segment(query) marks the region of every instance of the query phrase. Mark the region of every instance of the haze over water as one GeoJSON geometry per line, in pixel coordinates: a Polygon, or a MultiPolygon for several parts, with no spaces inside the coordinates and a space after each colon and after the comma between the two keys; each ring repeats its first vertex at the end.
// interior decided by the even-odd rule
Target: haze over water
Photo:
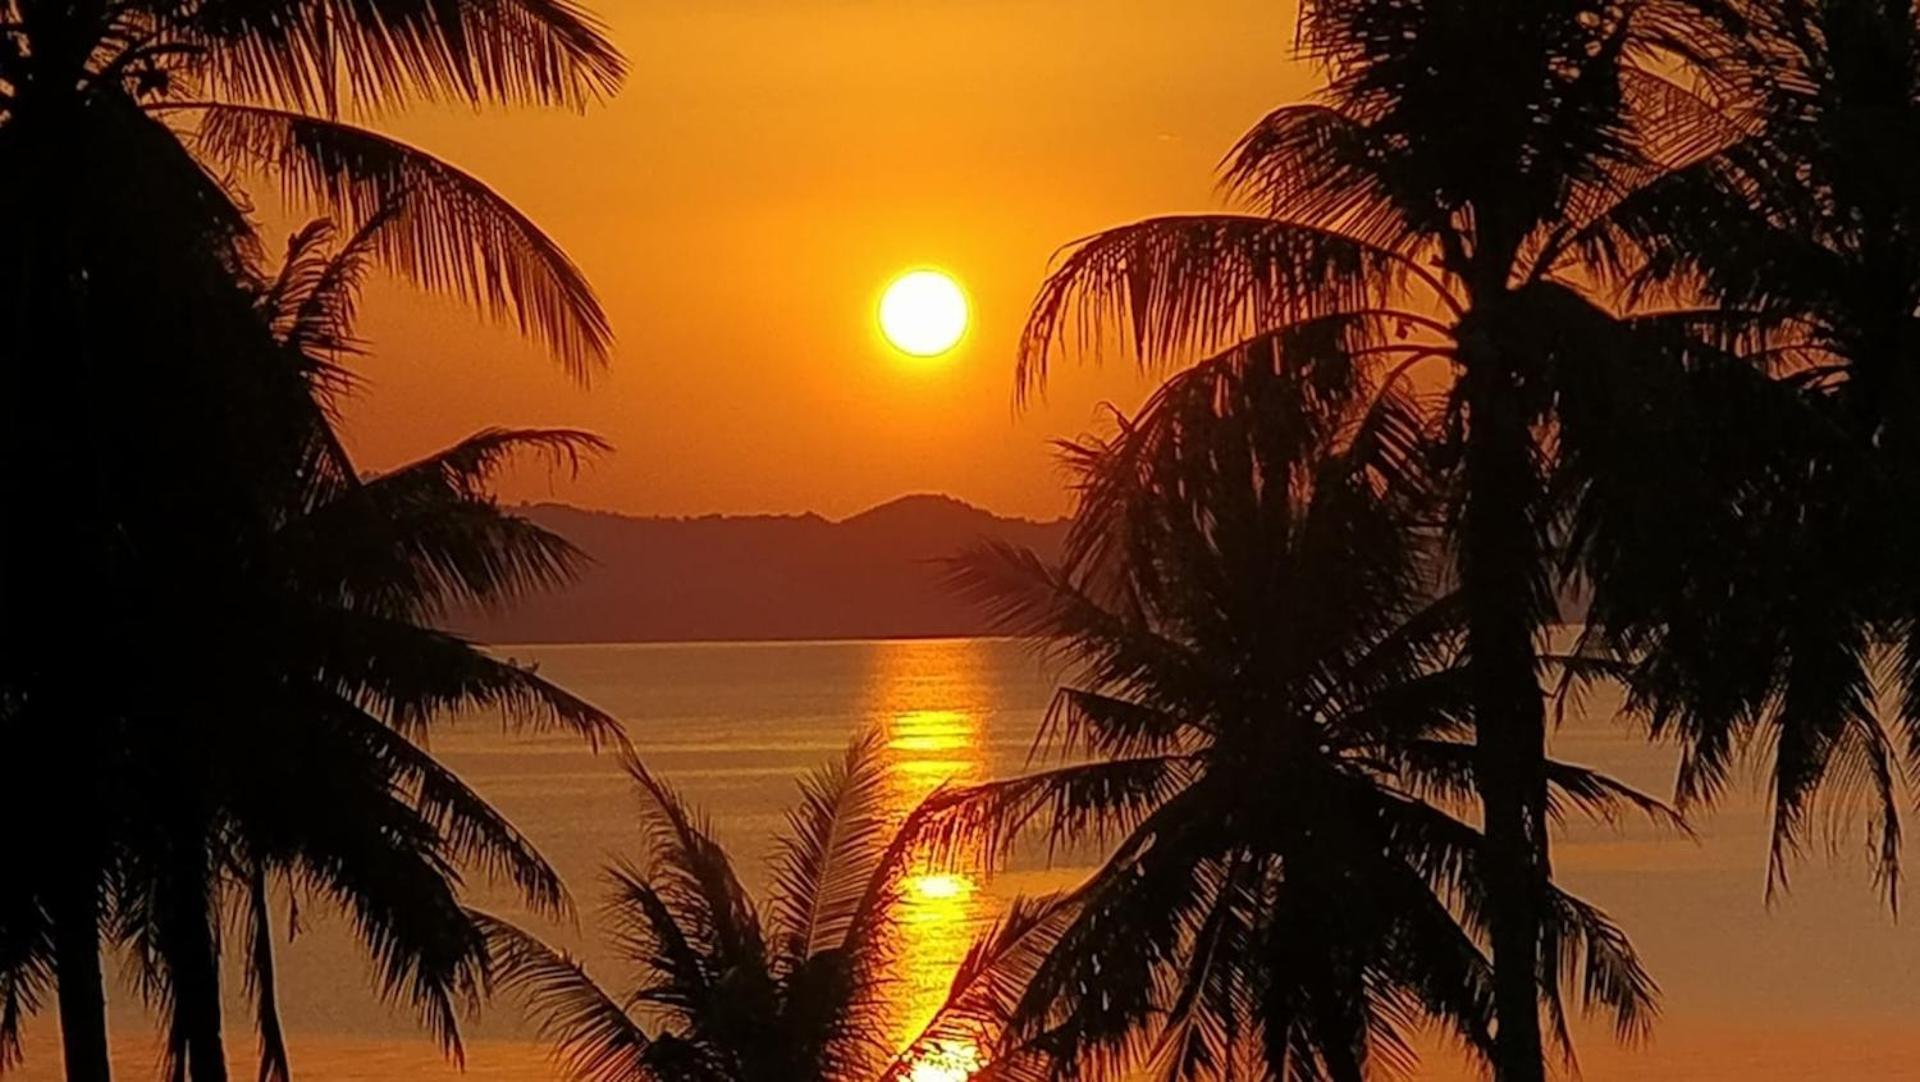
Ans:
{"type": "MultiPolygon", "coordinates": [[[[1849,834],[1838,857],[1810,853],[1791,893],[1764,905],[1765,824],[1745,776],[1725,808],[1696,818],[1697,841],[1631,822],[1616,830],[1570,825],[1555,861],[1565,884],[1605,908],[1628,930],[1664,989],[1664,1013],[1650,1046],[1623,1051],[1597,1032],[1580,1033],[1581,1065],[1588,1079],[1920,1079],[1920,940],[1886,914],[1855,854],[1863,845],[1849,834]]],[[[649,767],[708,815],[750,889],[764,890],[765,861],[801,774],[838,755],[863,727],[878,730],[893,756],[901,811],[947,778],[966,783],[1021,770],[1054,685],[1039,659],[1019,644],[994,639],[770,644],[552,646],[501,648],[622,719],[649,767]]],[[[640,857],[632,788],[610,758],[593,756],[568,737],[509,735],[478,722],[444,730],[433,749],[537,843],[567,879],[579,913],[578,927],[554,926],[505,905],[497,910],[574,949],[603,984],[624,987],[628,974],[600,944],[596,926],[601,868],[611,856],[640,857]]],[[[504,1004],[470,1026],[465,1075],[445,1063],[403,1012],[379,1005],[339,921],[316,907],[302,914],[303,934],[284,954],[282,992],[296,1078],[306,1082],[550,1080],[545,1054],[504,1004]]],[[[910,890],[900,962],[901,1036],[932,1010],[972,935],[1014,894],[1066,886],[1077,871],[1033,862],[987,881],[929,870],[910,890]]],[[[1659,795],[1669,789],[1673,756],[1608,721],[1614,699],[1597,693],[1569,716],[1554,742],[1557,756],[1600,767],[1659,795]]],[[[113,988],[117,1068],[127,1079],[153,1076],[151,1028],[128,985],[113,988]]],[[[29,1023],[25,1080],[57,1077],[59,1060],[53,1017],[46,1012],[29,1023]]],[[[227,1022],[236,1077],[253,1076],[251,1024],[237,995],[227,1022]]],[[[1442,1050],[1428,1055],[1421,1077],[1469,1077],[1442,1050]]]]}

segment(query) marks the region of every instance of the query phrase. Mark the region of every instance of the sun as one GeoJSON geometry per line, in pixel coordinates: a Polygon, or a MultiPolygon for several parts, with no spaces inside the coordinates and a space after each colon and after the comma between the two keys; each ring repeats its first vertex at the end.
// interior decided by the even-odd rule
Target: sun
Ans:
{"type": "Polygon", "coordinates": [[[964,292],[952,276],[938,270],[920,269],[901,274],[886,287],[879,304],[878,319],[881,330],[888,342],[903,353],[916,357],[935,357],[950,351],[965,334],[969,319],[968,301],[964,292]]]}

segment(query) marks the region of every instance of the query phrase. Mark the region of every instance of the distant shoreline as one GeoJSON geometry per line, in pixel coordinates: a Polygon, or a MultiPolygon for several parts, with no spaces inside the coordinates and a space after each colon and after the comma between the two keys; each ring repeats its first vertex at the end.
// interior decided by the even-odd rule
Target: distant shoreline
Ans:
{"type": "Polygon", "coordinates": [[[997,633],[964,633],[884,636],[842,636],[754,638],[654,639],[624,640],[546,640],[505,643],[477,642],[484,649],[497,653],[518,650],[548,650],[558,648],[593,649],[615,647],[721,647],[736,646],[873,645],[901,642],[959,642],[963,641],[1020,642],[1039,641],[1026,636],[997,633]]]}
{"type": "Polygon", "coordinates": [[[907,496],[837,522],[817,516],[716,516],[687,519],[637,518],[547,503],[515,507],[513,514],[570,542],[586,556],[577,579],[502,609],[451,612],[444,626],[474,642],[511,644],[758,642],[908,640],[992,636],[1005,633],[993,616],[956,592],[947,581],[947,560],[985,543],[1015,546],[1053,562],[1063,550],[1069,524],[1005,518],[945,496],[907,496]]]}

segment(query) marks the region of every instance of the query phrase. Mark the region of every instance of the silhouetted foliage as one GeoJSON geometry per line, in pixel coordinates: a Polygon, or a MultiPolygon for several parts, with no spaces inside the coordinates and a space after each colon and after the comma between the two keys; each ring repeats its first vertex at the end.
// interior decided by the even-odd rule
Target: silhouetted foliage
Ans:
{"type": "Polygon", "coordinates": [[[747,893],[705,821],[668,786],[637,764],[628,766],[638,790],[646,849],[641,863],[618,863],[607,871],[610,892],[602,912],[613,946],[633,970],[629,983],[617,988],[596,982],[578,961],[497,918],[480,918],[492,939],[499,988],[524,998],[567,1076],[580,1082],[857,1082],[878,1077],[896,1055],[888,1040],[894,1008],[886,999],[899,893],[917,850],[919,813],[893,816],[891,781],[879,742],[869,738],[855,742],[844,758],[807,778],[776,847],[771,894],[763,907],[747,893]]]}
{"type": "MultiPolygon", "coordinates": [[[[247,985],[258,1006],[263,1080],[287,1077],[287,1056],[273,995],[271,893],[345,909],[371,954],[382,994],[412,1005],[451,1053],[459,1055],[458,1014],[476,1004],[486,982],[486,939],[459,903],[462,867],[511,884],[539,911],[560,912],[567,903],[559,878],[519,832],[416,743],[430,722],[464,709],[495,708],[519,723],[572,729],[594,744],[626,745],[616,723],[586,702],[431,626],[450,605],[500,604],[564,579],[578,555],[566,542],[496,508],[486,480],[509,455],[538,450],[565,466],[601,444],[569,431],[485,431],[430,459],[363,479],[335,439],[329,420],[334,395],[350,383],[338,363],[352,346],[351,317],[367,251],[364,233],[332,251],[330,228],[318,224],[296,235],[279,275],[248,287],[273,351],[253,359],[284,374],[272,429],[282,442],[253,444],[255,510],[263,515],[187,577],[155,591],[187,603],[153,611],[123,601],[114,612],[170,637],[145,649],[137,699],[113,699],[114,742],[77,767],[97,779],[102,850],[95,855],[96,909],[108,940],[132,951],[143,993],[167,1024],[167,1077],[224,1078],[219,961],[227,912],[244,914],[247,985]]],[[[29,944],[6,968],[8,987],[39,1000],[57,959],[47,872],[30,848],[26,869],[4,892],[29,944]]],[[[25,818],[61,774],[29,739],[5,798],[25,818]]]]}
{"type": "Polygon", "coordinates": [[[1897,896],[1901,831],[1897,776],[1920,747],[1920,585],[1911,568],[1912,500],[1920,490],[1913,426],[1920,399],[1913,379],[1920,284],[1920,194],[1911,185],[1911,139],[1920,129],[1920,17],[1907,2],[1754,0],[1739,4],[1745,31],[1714,66],[1739,137],[1717,153],[1637,194],[1618,218],[1619,247],[1639,257],[1636,285],[1643,293],[1711,306],[1700,329],[1776,382],[1725,396],[1736,404],[1682,462],[1714,462],[1694,488],[1671,474],[1659,490],[1686,513],[1599,538],[1609,588],[1595,609],[1596,644],[1634,659],[1632,705],[1647,714],[1655,734],[1683,745],[1679,792],[1685,801],[1710,801],[1722,793],[1743,750],[1762,754],[1774,806],[1768,889],[1785,884],[1792,854],[1807,840],[1823,802],[1836,832],[1864,810],[1867,850],[1891,901],[1897,896]]]}
{"type": "MultiPolygon", "coordinates": [[[[1081,490],[1067,564],[1057,570],[1016,549],[985,548],[956,565],[957,582],[1064,658],[1075,676],[1058,695],[1040,745],[1063,766],[934,798],[933,826],[1001,853],[1026,832],[1044,833],[1050,845],[1116,842],[1098,871],[1071,892],[1021,904],[974,949],[924,1041],[977,1041],[990,1050],[984,1078],[1087,1077],[1357,1079],[1410,1072],[1414,1031],[1435,1024],[1481,1057],[1492,1054],[1493,976],[1480,948],[1488,926],[1487,839],[1465,819],[1477,771],[1462,597],[1437,594],[1424,423],[1399,372],[1300,357],[1262,339],[1176,375],[1112,440],[1068,446],[1081,490]]],[[[1622,1033],[1640,1033],[1652,1016],[1653,985],[1617,929],[1591,907],[1549,885],[1538,994],[1559,1026],[1563,984],[1610,1013],[1622,1033]]],[[[1669,817],[1659,804],[1584,768],[1549,762],[1550,802],[1609,817],[1626,808],[1669,817]]]]}
{"type": "MultiPolygon", "coordinates": [[[[420,658],[375,656],[372,637],[329,659],[352,627],[275,640],[271,631],[308,618],[299,590],[335,590],[338,613],[369,621],[380,611],[339,583],[282,582],[283,597],[262,576],[320,572],[293,564],[292,522],[336,496],[364,504],[348,465],[319,453],[309,376],[287,351],[329,346],[261,319],[255,238],[235,188],[215,171],[276,173],[287,195],[324,204],[353,233],[356,264],[370,255],[423,285],[465,298],[533,333],[576,373],[605,356],[607,323],[576,269],[528,221],[475,179],[415,149],[344,121],[424,98],[578,106],[614,88],[623,64],[588,16],[564,1],[342,4],[248,0],[105,0],[68,4],[0,2],[0,200],[11,222],[0,270],[0,338],[9,354],[0,400],[0,499],[14,519],[0,537],[0,688],[10,821],[52,823],[19,847],[0,908],[6,1010],[57,996],[68,1078],[102,1082],[108,1077],[101,934],[138,941],[146,958],[166,954],[169,979],[148,986],[170,1011],[197,1078],[219,1078],[210,887],[233,839],[202,847],[227,795],[205,788],[241,762],[214,751],[243,714],[305,709],[306,688],[402,719],[463,700],[527,695],[481,672],[453,679],[470,650],[444,639],[433,675],[402,678],[420,658]],[[301,675],[288,685],[227,670],[269,660],[301,675]]],[[[422,939],[429,917],[459,919],[446,897],[452,874],[433,837],[369,819],[356,843],[414,861],[421,888],[359,915],[370,942],[422,1003],[471,984],[474,935],[422,939]]],[[[453,498],[457,483],[427,516],[444,520],[438,539],[411,551],[403,540],[377,578],[410,561],[421,607],[460,593],[458,575],[496,573],[501,590],[545,559],[453,498]],[[461,547],[477,557],[436,564],[461,547]]],[[[354,753],[374,764],[393,754],[368,745],[354,753]]],[[[438,831],[448,812],[413,809],[438,831]]],[[[371,548],[336,510],[333,526],[371,548]]],[[[341,295],[307,282],[306,296],[341,295]]]]}
{"type": "Polygon", "coordinates": [[[1451,535],[1465,608],[1477,744],[1475,781],[1488,834],[1486,884],[1498,1003],[1496,1071],[1505,1082],[1539,1080],[1545,1074],[1534,988],[1546,951],[1548,842],[1544,699],[1536,664],[1540,638],[1553,620],[1566,494],[1583,488],[1568,469],[1608,467],[1568,421],[1590,399],[1593,414],[1621,403],[1662,404],[1623,382],[1646,368],[1684,370],[1671,330],[1623,320],[1592,290],[1611,270],[1612,214],[1652,181],[1726,145],[1735,131],[1697,88],[1677,80],[1724,38],[1732,16],[1712,0],[1495,0],[1304,0],[1296,41],[1326,77],[1315,101],[1278,108],[1243,138],[1226,161],[1225,185],[1248,212],[1152,219],[1099,234],[1072,247],[1042,288],[1023,339],[1018,374],[1023,389],[1034,385],[1063,344],[1098,351],[1118,326],[1141,362],[1160,367],[1203,353],[1267,343],[1294,361],[1333,364],[1390,357],[1427,366],[1450,386],[1441,459],[1451,472],[1451,535]],[[1597,328],[1644,363],[1616,369],[1616,351],[1593,349],[1597,328]]]}
{"type": "Polygon", "coordinates": [[[947,1006],[902,1060],[878,1039],[889,908],[921,818],[891,834],[871,745],[805,786],[764,912],[742,891],[725,854],[670,790],[637,765],[652,862],[613,871],[615,938],[642,973],[631,997],[611,998],[574,961],[461,902],[463,873],[506,881],[540,914],[566,911],[560,880],[521,834],[423,749],[434,720],[477,707],[625,746],[599,710],[433,626],[450,607],[500,604],[567,578],[578,553],[489,498],[492,471],[517,452],[569,466],[600,445],[579,432],[491,430],[381,477],[361,476],[332,430],[335,397],[351,389],[356,291],[372,263],[517,325],[580,377],[608,351],[607,321],[566,254],[476,177],[345,119],[425,100],[582,106],[616,86],[623,64],[591,18],[567,1],[0,0],[0,203],[13,212],[0,266],[0,504],[0,818],[16,825],[0,885],[0,1069],[18,1062],[21,1018],[57,1004],[70,1080],[108,1079],[102,948],[124,949],[166,1028],[166,1077],[224,1080],[220,958],[238,927],[266,1082],[290,1076],[272,951],[277,900],[342,908],[370,953],[382,994],[411,1006],[455,1057],[460,1018],[494,979],[524,994],[579,1079],[849,1079],[910,1072],[915,1052],[957,1040],[989,1050],[983,1079],[1119,1074],[1349,1080],[1410,1067],[1409,1032],[1438,1023],[1513,1082],[1544,1078],[1542,1017],[1564,1045],[1567,987],[1637,1034],[1650,1018],[1652,987],[1618,928],[1552,883],[1548,824],[1557,810],[1670,812],[1642,795],[1546,755],[1545,681],[1620,677],[1656,736],[1681,742],[1681,803],[1717,798],[1744,749],[1767,754],[1774,816],[1769,886],[1782,883],[1823,799],[1864,811],[1876,870],[1897,898],[1900,771],[1920,761],[1920,578],[1906,565],[1919,480],[1920,208],[1906,159],[1920,127],[1920,16],[1906,0],[1302,0],[1296,45],[1325,77],[1316,97],[1265,116],[1228,155],[1223,184],[1242,212],[1150,219],[1074,244],[1040,290],[1017,357],[1023,396],[1064,349],[1121,345],[1147,367],[1182,369],[1114,439],[1069,447],[1084,488],[1063,566],[1005,547],[975,554],[959,576],[1022,632],[1054,640],[1080,667],[1041,737],[1058,767],[939,796],[925,811],[947,840],[1111,845],[1084,886],[1016,905],[964,962],[947,1006]],[[261,175],[343,223],[308,226],[267,276],[239,185],[261,175]],[[1572,658],[1542,656],[1566,587],[1590,589],[1589,630],[1572,658]]]}

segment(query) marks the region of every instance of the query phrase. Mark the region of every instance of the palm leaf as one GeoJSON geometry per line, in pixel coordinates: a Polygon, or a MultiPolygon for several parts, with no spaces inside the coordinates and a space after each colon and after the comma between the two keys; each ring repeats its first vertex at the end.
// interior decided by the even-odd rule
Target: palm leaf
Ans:
{"type": "Polygon", "coordinates": [[[559,875],[520,831],[450,770],[392,728],[345,702],[324,712],[331,726],[377,761],[383,773],[399,791],[409,795],[424,824],[441,838],[445,853],[462,864],[513,884],[521,898],[537,912],[551,917],[565,914],[571,906],[559,875]]]}
{"type": "Polygon", "coordinates": [[[422,628],[410,622],[354,613],[320,611],[309,615],[296,630],[309,638],[300,643],[317,667],[319,683],[346,700],[370,708],[403,733],[420,733],[431,722],[460,710],[498,709],[508,723],[537,731],[555,729],[577,733],[596,749],[604,744],[623,751],[628,747],[625,733],[617,721],[593,705],[522,668],[494,658],[458,636],[422,628]]]}
{"type": "Polygon", "coordinates": [[[841,948],[859,916],[859,908],[889,838],[888,776],[876,736],[855,741],[841,761],[801,781],[800,801],[787,815],[788,830],[777,840],[773,868],[772,910],[783,935],[791,940],[786,963],[793,967],[819,952],[841,948]]]}
{"type": "Polygon", "coordinates": [[[1222,174],[1222,187],[1274,219],[1315,224],[1396,250],[1405,250],[1413,239],[1412,228],[1376,167],[1380,153],[1365,126],[1334,108],[1318,104],[1294,104],[1275,109],[1248,131],[1229,153],[1222,174]]]}
{"type": "Polygon", "coordinates": [[[584,556],[563,538],[496,507],[486,483],[510,460],[531,450],[555,466],[578,470],[584,456],[607,447],[592,435],[564,430],[487,429],[440,453],[382,474],[318,494],[323,501],[285,526],[277,536],[278,556],[290,576],[323,599],[361,610],[407,618],[438,617],[453,606],[496,607],[572,580],[584,556]]]}
{"type": "Polygon", "coordinates": [[[990,857],[1004,857],[1031,829],[1041,829],[1051,848],[1071,843],[1103,845],[1115,834],[1128,835],[1198,776],[1200,763],[1196,756],[1155,755],[1099,760],[956,789],[929,799],[927,828],[939,851],[951,854],[974,852],[990,857]]]}
{"type": "MultiPolygon", "coordinates": [[[[1408,282],[1425,280],[1427,272],[1401,254],[1325,228],[1249,216],[1203,215],[1155,218],[1107,231],[1077,243],[1049,276],[1033,306],[1020,342],[1015,381],[1024,394],[1044,381],[1049,358],[1070,342],[1096,351],[1107,328],[1127,327],[1133,352],[1143,363],[1159,364],[1184,351],[1223,347],[1285,323],[1391,308],[1406,297],[1408,282]]],[[[1409,311],[1403,317],[1416,324],[1432,321],[1409,311]]]]}
{"type": "Polygon", "coordinates": [[[586,377],[589,365],[604,361],[612,340],[607,320],[585,279],[560,248],[519,211],[482,182],[416,148],[362,127],[261,106],[199,103],[166,106],[196,114],[195,148],[213,161],[235,169],[266,168],[277,173],[288,196],[296,202],[323,208],[356,229],[379,219],[371,245],[382,263],[425,289],[450,294],[540,339],[577,379],[586,377]]]}
{"type": "Polygon", "coordinates": [[[495,984],[500,990],[520,996],[534,1015],[542,1038],[554,1043],[553,1054],[568,1077],[576,1082],[632,1082],[653,1077],[646,1068],[646,1058],[653,1042],[647,1033],[591,978],[577,960],[542,943],[527,932],[497,918],[474,911],[475,922],[487,935],[495,984]]]}
{"type": "Polygon", "coordinates": [[[0,1072],[18,1066],[23,1058],[19,1029],[24,1018],[37,1012],[53,988],[52,947],[44,917],[17,882],[0,891],[0,1072]]]}
{"type": "Polygon", "coordinates": [[[766,959],[759,919],[724,850],[711,837],[710,828],[685,805],[673,788],[653,776],[638,760],[629,758],[626,768],[642,794],[642,825],[649,842],[650,884],[678,924],[691,927],[692,937],[720,968],[763,967],[766,959]]]}
{"type": "MultiPolygon", "coordinates": [[[[952,1054],[953,1049],[987,1050],[1011,1021],[1012,1014],[1034,973],[1052,951],[1075,912],[1075,895],[1057,895],[1014,899],[1005,913],[975,939],[958,967],[945,1000],[882,1076],[882,1082],[910,1082],[915,1068],[925,1060],[952,1054]]],[[[1032,1050],[1000,1049],[986,1065],[988,1078],[1011,1078],[1015,1061],[1039,1059],[1032,1050]]]]}
{"type": "Polygon", "coordinates": [[[456,872],[434,853],[436,838],[414,814],[394,799],[394,807],[371,815],[363,804],[338,807],[331,830],[305,838],[295,884],[329,898],[348,914],[356,934],[371,956],[375,979],[385,999],[410,1004],[455,1063],[465,1062],[459,1019],[477,1008],[488,978],[485,935],[458,903],[456,872]]]}
{"type": "MultiPolygon", "coordinates": [[[[1108,605],[1065,572],[1048,566],[1030,551],[998,542],[987,542],[948,562],[948,582],[959,595],[980,605],[1006,631],[1047,643],[1053,649],[1071,652],[1101,684],[1126,688],[1151,672],[1154,687],[1169,700],[1190,707],[1196,698],[1182,698],[1177,692],[1182,689],[1197,698],[1215,685],[1207,659],[1151,627],[1123,605],[1108,605]]],[[[1202,717],[1189,717],[1186,725],[1204,725],[1202,717]]]]}
{"type": "Polygon", "coordinates": [[[272,101],[334,114],[343,103],[369,110],[396,108],[420,97],[476,102],[523,102],[579,108],[614,91],[624,74],[624,62],[595,19],[570,0],[342,0],[324,3],[298,3],[287,0],[206,0],[166,24],[166,39],[202,54],[199,73],[209,88],[257,101],[272,101]]]}
{"type": "Polygon", "coordinates": [[[714,1008],[716,986],[725,968],[713,952],[712,922],[701,909],[693,908],[677,897],[671,903],[655,886],[646,872],[622,863],[607,871],[611,892],[602,909],[612,943],[630,961],[641,967],[646,977],[625,1000],[626,1006],[639,1005],[671,1012],[693,1027],[714,1008]]]}
{"type": "Polygon", "coordinates": [[[1559,989],[1564,983],[1573,985],[1583,1010],[1607,1012],[1620,1039],[1628,1041],[1645,1039],[1658,1012],[1657,999],[1658,988],[1633,951],[1622,931],[1595,908],[1564,892],[1549,891],[1545,930],[1551,940],[1551,948],[1542,951],[1542,988],[1546,991],[1549,1013],[1563,1051],[1571,1058],[1572,1048],[1559,989]]]}
{"type": "MultiPolygon", "coordinates": [[[[337,243],[336,228],[326,219],[316,219],[291,236],[281,267],[261,302],[280,342],[317,363],[330,362],[361,352],[362,346],[353,329],[364,279],[387,215],[377,213],[342,243],[337,243]]],[[[335,392],[352,388],[352,375],[332,363],[325,370],[329,378],[321,390],[335,392]]]]}

